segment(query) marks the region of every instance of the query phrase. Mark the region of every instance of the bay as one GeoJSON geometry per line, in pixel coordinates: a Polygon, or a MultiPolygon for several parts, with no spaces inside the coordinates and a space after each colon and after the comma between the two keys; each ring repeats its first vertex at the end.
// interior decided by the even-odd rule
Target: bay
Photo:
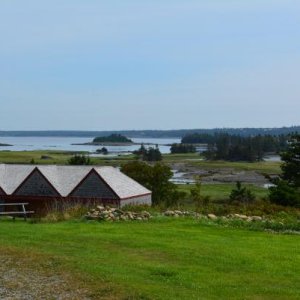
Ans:
{"type": "MultiPolygon", "coordinates": [[[[83,137],[0,137],[0,143],[13,145],[8,147],[6,146],[0,146],[0,151],[33,151],[42,150],[75,151],[86,151],[92,153],[96,153],[94,152],[102,146],[86,145],[77,145],[86,143],[91,142],[92,139],[83,137]]],[[[180,139],[172,138],[132,138],[134,145],[118,146],[105,146],[108,150],[110,152],[114,154],[123,154],[131,152],[136,150],[140,148],[140,144],[144,143],[147,148],[150,143],[153,147],[157,144],[159,148],[162,153],[170,153],[170,144],[175,143],[180,143],[180,139]]]]}

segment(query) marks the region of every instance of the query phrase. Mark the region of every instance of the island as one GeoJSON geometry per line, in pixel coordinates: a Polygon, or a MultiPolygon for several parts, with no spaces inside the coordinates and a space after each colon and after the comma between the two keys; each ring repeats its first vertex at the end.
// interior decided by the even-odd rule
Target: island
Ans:
{"type": "Polygon", "coordinates": [[[13,146],[13,145],[2,143],[0,143],[0,147],[9,147],[13,146]]]}
{"type": "Polygon", "coordinates": [[[112,135],[99,137],[94,138],[93,143],[96,144],[110,143],[127,144],[132,144],[133,142],[133,141],[125,136],[124,136],[120,134],[110,134],[112,135]]]}
{"type": "Polygon", "coordinates": [[[134,143],[131,139],[127,138],[127,137],[120,134],[112,134],[108,136],[95,137],[92,142],[81,144],[78,145],[95,145],[120,146],[133,145],[134,143]]]}

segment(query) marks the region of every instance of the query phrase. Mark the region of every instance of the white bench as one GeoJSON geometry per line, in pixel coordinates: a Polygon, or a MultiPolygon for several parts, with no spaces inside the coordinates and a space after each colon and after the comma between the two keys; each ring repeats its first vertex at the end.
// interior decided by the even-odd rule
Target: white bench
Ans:
{"type": "Polygon", "coordinates": [[[27,216],[31,214],[34,214],[34,211],[26,211],[26,210],[25,206],[29,204],[27,203],[0,203],[0,210],[3,206],[4,208],[9,207],[19,207],[20,210],[2,211],[0,211],[0,217],[3,216],[12,216],[15,221],[15,217],[19,217],[17,216],[23,217],[25,221],[27,220],[27,216]]]}

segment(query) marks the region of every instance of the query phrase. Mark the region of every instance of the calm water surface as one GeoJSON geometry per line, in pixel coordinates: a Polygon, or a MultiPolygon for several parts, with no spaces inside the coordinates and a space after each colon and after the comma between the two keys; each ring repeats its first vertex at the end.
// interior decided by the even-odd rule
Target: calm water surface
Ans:
{"type": "MultiPolygon", "coordinates": [[[[10,144],[14,146],[8,147],[0,147],[0,151],[6,150],[17,151],[49,150],[79,151],[87,151],[93,153],[102,146],[80,145],[71,145],[76,144],[91,142],[93,138],[69,137],[0,137],[0,143],[10,144]]],[[[176,139],[168,138],[164,139],[146,138],[131,138],[135,143],[154,144],[158,144],[159,148],[162,153],[170,153],[170,146],[166,146],[173,143],[180,143],[180,139],[176,139]]],[[[129,146],[106,146],[109,152],[114,153],[124,153],[136,150],[141,146],[139,145],[133,145],[129,146]]]]}

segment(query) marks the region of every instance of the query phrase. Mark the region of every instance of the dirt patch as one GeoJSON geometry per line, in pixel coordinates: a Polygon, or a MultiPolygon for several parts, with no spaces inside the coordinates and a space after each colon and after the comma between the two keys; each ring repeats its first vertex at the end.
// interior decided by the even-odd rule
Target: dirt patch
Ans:
{"type": "Polygon", "coordinates": [[[72,279],[70,275],[55,270],[55,263],[53,260],[47,261],[47,266],[43,265],[38,265],[32,262],[30,258],[25,257],[20,259],[13,254],[4,253],[0,253],[0,300],[17,300],[56,299],[75,299],[92,299],[88,296],[88,292],[79,286],[72,279]]]}
{"type": "MultiPolygon", "coordinates": [[[[181,175],[179,179],[190,181],[194,180],[195,176],[200,176],[203,183],[213,184],[226,183],[235,183],[238,181],[249,184],[253,184],[259,186],[263,186],[270,182],[261,173],[256,171],[250,170],[236,170],[233,168],[220,168],[202,169],[201,167],[185,164],[181,164],[177,163],[179,164],[174,164],[170,167],[181,175]]],[[[178,175],[176,178],[178,179],[178,175]]]]}

